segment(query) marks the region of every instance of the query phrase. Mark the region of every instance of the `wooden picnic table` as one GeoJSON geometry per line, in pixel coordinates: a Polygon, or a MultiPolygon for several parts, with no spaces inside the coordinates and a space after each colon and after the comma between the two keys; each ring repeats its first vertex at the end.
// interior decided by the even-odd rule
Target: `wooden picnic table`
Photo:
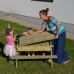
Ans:
{"type": "Polygon", "coordinates": [[[41,55],[30,56],[24,55],[19,55],[21,54],[11,57],[11,59],[16,59],[16,69],[17,67],[17,61],[20,59],[50,59],[52,60],[48,62],[50,62],[52,67],[53,67],[53,58],[57,58],[57,55],[53,55],[52,52],[53,45],[52,44],[52,40],[55,39],[55,36],[52,34],[46,31],[47,32],[37,33],[39,34],[34,34],[27,36],[18,35],[17,37],[18,39],[17,40],[16,49],[17,47],[17,52],[20,52],[18,53],[23,52],[31,51],[32,52],[33,51],[34,52],[38,51],[39,52],[45,51],[43,52],[47,51],[45,52],[50,52],[50,54],[48,55],[43,56],[41,55]],[[18,36],[19,36],[19,37],[18,38],[18,36]]]}

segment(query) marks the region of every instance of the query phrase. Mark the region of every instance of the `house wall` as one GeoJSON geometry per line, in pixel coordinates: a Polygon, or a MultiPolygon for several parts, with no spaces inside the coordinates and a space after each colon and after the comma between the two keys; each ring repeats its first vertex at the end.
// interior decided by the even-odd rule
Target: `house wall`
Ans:
{"type": "Polygon", "coordinates": [[[50,9],[49,14],[50,15],[54,16],[55,17],[61,21],[62,22],[64,22],[74,24],[74,0],[53,0],[53,2],[42,2],[38,1],[24,0],[0,0],[0,10],[3,11],[10,13],[18,14],[32,17],[36,17],[39,18],[39,11],[42,9],[49,8],[50,9]]]}

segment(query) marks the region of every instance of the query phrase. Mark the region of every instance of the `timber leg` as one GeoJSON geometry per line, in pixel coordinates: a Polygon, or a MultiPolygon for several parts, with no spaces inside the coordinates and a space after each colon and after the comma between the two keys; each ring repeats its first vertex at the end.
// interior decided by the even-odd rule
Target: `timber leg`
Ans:
{"type": "MultiPolygon", "coordinates": [[[[53,58],[51,58],[47,61],[51,63],[51,67],[53,67],[53,58]]],[[[53,56],[52,51],[52,46],[51,48],[51,52],[50,50],[51,54],[49,55],[53,56]]],[[[50,40],[49,45],[52,45],[52,41],[51,42],[50,40]]]]}
{"type": "MultiPolygon", "coordinates": [[[[54,59],[50,58],[51,62],[51,67],[53,67],[53,60],[54,59]]],[[[51,49],[51,57],[52,55],[52,47],[51,49]]]]}
{"type": "Polygon", "coordinates": [[[18,60],[16,58],[16,69],[17,67],[17,62],[18,60]]]}

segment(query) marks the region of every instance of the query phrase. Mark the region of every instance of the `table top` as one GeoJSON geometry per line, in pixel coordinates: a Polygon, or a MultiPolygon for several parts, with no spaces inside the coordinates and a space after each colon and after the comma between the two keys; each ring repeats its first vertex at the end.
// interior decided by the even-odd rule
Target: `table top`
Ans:
{"type": "Polygon", "coordinates": [[[42,41],[42,43],[47,41],[55,39],[55,35],[50,33],[46,31],[45,32],[41,32],[41,33],[34,34],[27,36],[23,36],[19,37],[19,45],[21,46],[33,44],[41,43],[42,41]]]}

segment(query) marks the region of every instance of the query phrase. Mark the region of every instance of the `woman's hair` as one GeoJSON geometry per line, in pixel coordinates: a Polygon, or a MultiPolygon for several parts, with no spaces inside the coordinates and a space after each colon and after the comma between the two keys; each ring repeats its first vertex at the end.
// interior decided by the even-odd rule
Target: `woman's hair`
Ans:
{"type": "Polygon", "coordinates": [[[42,10],[38,13],[40,13],[44,15],[48,15],[49,8],[47,8],[42,10]]]}
{"type": "Polygon", "coordinates": [[[10,35],[10,33],[12,30],[12,28],[8,29],[7,27],[6,29],[6,35],[10,35]]]}

